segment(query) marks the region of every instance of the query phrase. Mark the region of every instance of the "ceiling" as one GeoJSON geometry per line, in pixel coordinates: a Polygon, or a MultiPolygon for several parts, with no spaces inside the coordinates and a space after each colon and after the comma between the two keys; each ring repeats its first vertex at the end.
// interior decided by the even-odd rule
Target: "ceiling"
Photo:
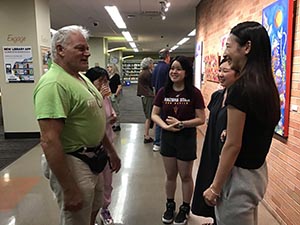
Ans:
{"type": "MultiPolygon", "coordinates": [[[[185,37],[195,28],[196,18],[196,7],[201,0],[169,0],[171,5],[166,15],[166,19],[162,20],[160,14],[161,6],[159,2],[162,0],[89,0],[85,1],[79,0],[50,0],[50,10],[51,28],[58,29],[64,26],[74,24],[81,25],[89,30],[92,37],[104,37],[108,38],[108,49],[124,46],[128,48],[124,53],[132,53],[131,47],[122,36],[121,31],[114,23],[104,8],[105,5],[113,5],[117,6],[123,19],[127,25],[127,29],[131,34],[138,48],[140,53],[156,53],[163,48],[171,48],[178,42],[185,37]]],[[[175,50],[174,53],[178,52],[193,53],[195,46],[195,39],[193,36],[190,40],[175,50]]]]}

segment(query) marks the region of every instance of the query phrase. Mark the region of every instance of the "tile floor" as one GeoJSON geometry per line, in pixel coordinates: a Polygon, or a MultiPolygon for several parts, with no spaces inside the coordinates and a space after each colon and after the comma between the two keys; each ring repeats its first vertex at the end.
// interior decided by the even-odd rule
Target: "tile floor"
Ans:
{"type": "MultiPolygon", "coordinates": [[[[152,144],[143,144],[143,124],[131,124],[122,124],[122,130],[118,134],[115,143],[119,154],[122,160],[122,168],[120,172],[114,175],[112,202],[110,208],[115,221],[115,225],[157,225],[162,224],[161,217],[165,205],[164,186],[164,172],[161,158],[159,152],[152,152],[152,144]]],[[[39,145],[0,172],[0,225],[58,225],[58,213],[56,203],[50,189],[47,181],[42,175],[40,167],[40,161],[41,149],[39,145]]],[[[259,225],[279,225],[262,204],[259,208],[259,225]]],[[[188,225],[199,225],[205,222],[205,218],[195,216],[191,216],[188,225]]],[[[194,174],[197,171],[199,156],[195,163],[194,170],[194,174]]],[[[199,134],[199,149],[201,149],[202,141],[202,136],[199,134]]],[[[176,202],[181,202],[180,197],[180,193],[178,190],[176,202]]]]}

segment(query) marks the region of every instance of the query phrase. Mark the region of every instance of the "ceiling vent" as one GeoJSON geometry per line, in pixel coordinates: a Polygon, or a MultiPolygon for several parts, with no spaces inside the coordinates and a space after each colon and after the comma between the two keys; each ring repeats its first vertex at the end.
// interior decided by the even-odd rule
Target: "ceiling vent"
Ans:
{"type": "Polygon", "coordinates": [[[160,16],[160,11],[144,11],[140,14],[143,16],[153,17],[160,16]]]}

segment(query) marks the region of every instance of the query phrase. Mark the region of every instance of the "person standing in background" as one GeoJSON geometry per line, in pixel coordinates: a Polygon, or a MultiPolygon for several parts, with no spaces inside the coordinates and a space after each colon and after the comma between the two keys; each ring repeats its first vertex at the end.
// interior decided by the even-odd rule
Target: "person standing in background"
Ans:
{"type": "Polygon", "coordinates": [[[211,217],[216,221],[215,215],[214,211],[214,207],[208,206],[205,202],[203,196],[203,192],[208,188],[211,183],[213,179],[218,165],[220,153],[224,143],[226,126],[227,120],[227,108],[225,104],[226,97],[228,92],[228,88],[239,78],[239,74],[236,70],[231,69],[228,63],[228,59],[224,58],[220,63],[218,77],[220,85],[225,89],[218,90],[213,93],[210,101],[207,107],[210,112],[202,150],[200,162],[196,180],[191,210],[193,214],[206,217],[211,217]],[[223,134],[224,136],[220,136],[223,134]]]}
{"type": "Polygon", "coordinates": [[[257,22],[251,21],[247,21],[238,24],[230,30],[230,34],[227,40],[224,55],[227,59],[231,68],[240,72],[240,77],[229,89],[225,104],[227,105],[227,124],[226,128],[227,132],[226,140],[222,149],[218,166],[215,176],[209,188],[204,191],[203,195],[206,203],[211,206],[215,206],[216,221],[218,225],[236,224],[251,225],[257,225],[257,211],[259,202],[263,199],[267,187],[268,179],[266,157],[269,151],[275,127],[280,119],[280,105],[279,96],[272,71],[271,46],[269,37],[265,28],[257,22]]]}
{"type": "Polygon", "coordinates": [[[164,88],[161,88],[156,95],[152,112],[152,120],[162,128],[161,145],[160,154],[162,155],[166,176],[165,188],[167,201],[166,204],[166,210],[162,217],[162,222],[169,224],[173,222],[176,224],[186,224],[190,210],[190,203],[193,192],[193,180],[192,173],[193,163],[196,158],[197,144],[197,134],[196,127],[205,123],[205,106],[201,92],[193,84],[193,69],[191,63],[186,56],[178,56],[172,61],[167,82],[164,88]],[[176,207],[175,200],[175,195],[178,173],[182,184],[181,188],[183,202],[179,209],[174,221],[176,207]]]}
{"type": "Polygon", "coordinates": [[[80,26],[73,25],[61,28],[54,35],[52,39],[52,52],[53,62],[50,69],[42,76],[34,90],[34,102],[35,112],[40,129],[41,137],[41,146],[47,160],[43,162],[43,167],[45,171],[49,171],[48,177],[51,189],[55,193],[57,202],[60,210],[60,225],[88,225],[95,224],[96,216],[101,206],[103,191],[103,183],[98,175],[107,163],[107,157],[100,161],[101,156],[104,154],[103,147],[108,151],[112,168],[112,171],[118,171],[121,166],[120,160],[113,146],[105,134],[105,114],[102,106],[103,100],[101,95],[91,82],[83,75],[79,72],[88,70],[88,59],[90,55],[89,48],[87,41],[88,35],[88,31],[80,26]]]}
{"type": "MultiPolygon", "coordinates": [[[[112,144],[114,140],[115,135],[112,129],[112,125],[116,120],[116,115],[112,107],[110,99],[111,92],[108,83],[109,77],[108,73],[104,68],[98,67],[93,67],[88,70],[85,74],[95,86],[101,94],[103,98],[103,106],[105,111],[106,117],[106,134],[112,144]]],[[[100,218],[104,225],[109,225],[113,224],[113,219],[110,212],[108,208],[111,202],[112,190],[113,190],[112,183],[112,172],[110,167],[108,163],[100,175],[103,177],[104,188],[103,193],[103,201],[102,206],[100,210],[100,218]]]]}
{"type": "Polygon", "coordinates": [[[113,131],[119,131],[121,130],[120,123],[120,112],[119,105],[121,94],[122,86],[118,69],[116,65],[117,64],[108,64],[107,67],[107,71],[109,75],[109,86],[111,90],[112,94],[110,98],[111,98],[112,105],[117,117],[115,124],[113,126],[113,131]]]}
{"type": "MultiPolygon", "coordinates": [[[[159,52],[159,57],[160,61],[158,63],[155,67],[152,76],[152,85],[154,88],[155,94],[157,94],[160,88],[164,87],[165,84],[167,80],[169,72],[170,54],[169,50],[167,49],[161,49],[159,52]]],[[[153,145],[153,151],[158,151],[160,150],[161,140],[161,128],[160,126],[156,124],[155,129],[155,137],[153,145]]]]}
{"type": "Polygon", "coordinates": [[[145,58],[141,61],[141,66],[142,70],[139,75],[138,78],[137,92],[137,96],[141,97],[144,113],[146,118],[144,130],[144,144],[153,142],[153,140],[150,136],[149,133],[151,121],[151,115],[153,102],[154,98],[154,94],[152,85],[151,81],[152,71],[154,66],[154,62],[152,58],[149,57],[145,58]]]}

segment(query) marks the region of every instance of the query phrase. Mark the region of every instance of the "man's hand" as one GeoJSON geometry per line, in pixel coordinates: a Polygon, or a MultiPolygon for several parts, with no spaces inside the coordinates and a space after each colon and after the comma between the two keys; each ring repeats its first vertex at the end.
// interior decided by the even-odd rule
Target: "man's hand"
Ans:
{"type": "Polygon", "coordinates": [[[74,212],[79,210],[82,209],[83,203],[83,197],[81,192],[77,186],[73,186],[72,189],[66,190],[65,189],[63,196],[64,194],[64,210],[68,211],[72,211],[74,212]]]}
{"type": "Polygon", "coordinates": [[[121,161],[119,157],[115,151],[114,152],[110,152],[108,153],[110,160],[109,162],[111,167],[111,170],[116,172],[116,173],[120,170],[121,166],[121,161]]]}

